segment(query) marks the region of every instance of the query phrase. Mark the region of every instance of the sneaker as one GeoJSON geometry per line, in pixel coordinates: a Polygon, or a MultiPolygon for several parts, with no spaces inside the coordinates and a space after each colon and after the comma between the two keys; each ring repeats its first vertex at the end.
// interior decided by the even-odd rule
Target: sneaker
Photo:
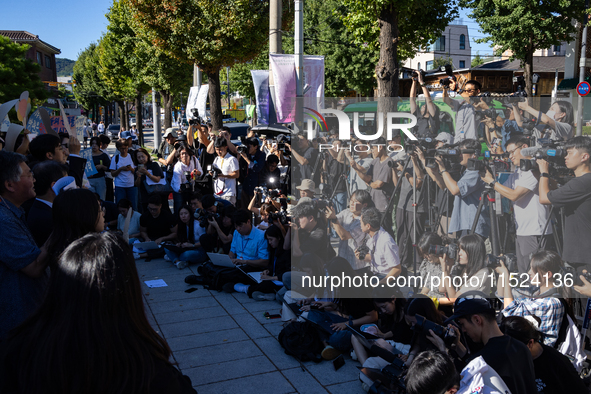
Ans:
{"type": "Polygon", "coordinates": [[[181,270],[185,268],[189,265],[188,262],[184,261],[179,261],[174,265],[180,270],[181,270]]]}
{"type": "Polygon", "coordinates": [[[252,293],[252,298],[258,301],[271,301],[275,300],[275,294],[273,293],[264,293],[256,291],[252,293]]]}
{"type": "Polygon", "coordinates": [[[341,353],[337,350],[331,346],[329,345],[324,348],[321,354],[322,358],[326,360],[332,360],[338,357],[341,353]]]}
{"type": "Polygon", "coordinates": [[[134,259],[138,260],[139,259],[141,258],[139,253],[133,253],[134,259]]]}
{"type": "Polygon", "coordinates": [[[166,254],[164,257],[165,262],[166,261],[172,262],[170,261],[172,261],[166,254]]]}
{"type": "Polygon", "coordinates": [[[363,392],[369,393],[370,389],[370,387],[367,383],[363,382],[362,385],[362,389],[365,391],[363,392]]]}
{"type": "Polygon", "coordinates": [[[357,354],[356,356],[355,350],[352,350],[350,355],[352,360],[357,361],[358,359],[357,354]]]}
{"type": "Polygon", "coordinates": [[[224,284],[222,288],[223,291],[227,293],[231,293],[235,292],[234,288],[234,284],[235,283],[229,282],[225,284],[224,284]]]}
{"type": "Polygon", "coordinates": [[[248,290],[250,286],[245,284],[239,283],[237,283],[234,285],[234,289],[236,292],[248,294],[248,290]]]}

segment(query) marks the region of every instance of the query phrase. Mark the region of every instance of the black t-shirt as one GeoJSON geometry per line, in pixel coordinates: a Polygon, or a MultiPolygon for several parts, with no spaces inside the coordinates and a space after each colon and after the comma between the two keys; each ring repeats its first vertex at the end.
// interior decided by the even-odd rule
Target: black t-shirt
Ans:
{"type": "Polygon", "coordinates": [[[564,207],[565,219],[565,227],[563,253],[562,260],[572,263],[589,263],[588,257],[591,255],[591,242],[580,242],[580,240],[591,239],[591,172],[579,177],[573,178],[564,185],[559,188],[548,193],[548,198],[554,207],[564,207]]]}
{"type": "Polygon", "coordinates": [[[345,193],[347,190],[347,181],[344,179],[339,182],[339,179],[341,175],[345,174],[346,168],[345,164],[341,163],[328,154],[327,157],[327,167],[329,179],[330,189],[331,194],[336,189],[336,193],[345,193]],[[336,186],[338,182],[338,187],[336,186]]]}
{"type": "MultiPolygon", "coordinates": [[[[92,155],[93,162],[95,166],[99,165],[103,165],[107,167],[108,168],[110,168],[110,160],[109,155],[103,152],[103,153],[97,156],[92,155]]],[[[89,179],[100,178],[105,176],[105,171],[103,170],[98,170],[97,168],[97,174],[90,176],[89,179]]]]}
{"type": "Polygon", "coordinates": [[[530,351],[527,346],[515,339],[504,334],[503,336],[490,338],[486,345],[479,351],[473,354],[469,357],[468,361],[480,356],[494,369],[503,380],[512,393],[527,394],[536,394],[538,393],[535,381],[535,376],[533,363],[530,351]]]}
{"type": "MultiPolygon", "coordinates": [[[[434,205],[437,207],[442,214],[446,216],[450,216],[453,209],[454,201],[454,197],[450,192],[447,201],[447,206],[445,203],[447,189],[443,190],[436,186],[436,197],[434,205]]],[[[462,166],[459,164],[452,164],[450,169],[448,171],[451,177],[457,182],[460,180],[462,173],[462,166]]]]}
{"type": "Polygon", "coordinates": [[[542,344],[543,352],[540,356],[533,361],[537,386],[539,394],[560,394],[564,393],[575,394],[579,394],[588,393],[588,390],[569,359],[554,348],[542,344]]]}
{"type": "Polygon", "coordinates": [[[319,226],[318,226],[310,232],[305,231],[300,229],[299,232],[300,249],[303,254],[309,253],[313,253],[319,257],[325,264],[331,258],[335,256],[334,250],[330,247],[327,233],[319,226]]]}
{"type": "Polygon", "coordinates": [[[413,336],[413,332],[410,327],[406,322],[403,316],[400,321],[396,321],[393,316],[382,315],[378,322],[378,326],[381,332],[385,333],[392,332],[392,337],[387,339],[397,342],[405,344],[410,344],[413,336]]]}
{"type": "Polygon", "coordinates": [[[414,114],[417,118],[417,124],[415,129],[417,137],[422,138],[430,137],[433,138],[438,134],[440,126],[440,121],[438,116],[434,117],[425,117],[420,114],[420,108],[418,105],[414,114]]]}
{"type": "Polygon", "coordinates": [[[343,312],[350,316],[354,319],[358,319],[363,317],[375,309],[373,302],[371,298],[345,298],[340,300],[343,312]]]}
{"type": "MultiPolygon", "coordinates": [[[[163,177],[164,175],[162,171],[161,166],[157,162],[151,161],[146,164],[146,169],[151,171],[153,176],[163,177]]],[[[141,199],[142,203],[147,203],[148,195],[145,185],[147,175],[141,175],[140,192],[142,197],[141,199]]]]}
{"type": "Polygon", "coordinates": [[[148,237],[153,241],[159,238],[170,235],[173,227],[177,225],[176,220],[170,213],[161,211],[160,215],[155,219],[150,213],[144,213],[140,218],[140,226],[146,228],[148,237]]]}

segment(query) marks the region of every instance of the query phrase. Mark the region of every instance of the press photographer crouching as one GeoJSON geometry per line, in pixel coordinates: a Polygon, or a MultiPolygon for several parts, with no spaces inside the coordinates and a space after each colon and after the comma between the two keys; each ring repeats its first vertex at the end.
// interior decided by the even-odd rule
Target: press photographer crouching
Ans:
{"type": "Polygon", "coordinates": [[[488,168],[481,180],[512,202],[516,231],[516,252],[518,269],[520,273],[527,273],[529,269],[529,259],[531,254],[539,249],[546,249],[553,245],[551,225],[546,227],[549,216],[549,208],[541,204],[538,192],[538,180],[532,170],[524,171],[520,168],[520,162],[526,158],[522,155],[522,150],[528,148],[528,140],[520,136],[510,137],[505,148],[516,169],[503,184],[498,183],[488,168]]]}
{"type": "Polygon", "coordinates": [[[324,264],[336,254],[330,244],[326,230],[327,226],[323,216],[321,214],[316,201],[297,204],[292,213],[295,219],[288,231],[285,239],[291,239],[292,258],[293,258],[292,264],[296,265],[301,257],[306,253],[312,253],[319,257],[324,264]]]}
{"type": "Polygon", "coordinates": [[[578,136],[569,140],[565,147],[567,154],[565,158],[566,167],[574,172],[575,177],[562,186],[555,190],[551,190],[550,175],[549,176],[550,166],[546,160],[538,159],[537,163],[540,171],[539,196],[541,204],[550,204],[554,207],[563,209],[565,218],[563,240],[563,250],[562,259],[566,262],[580,266],[585,265],[587,270],[591,271],[589,263],[589,256],[591,256],[591,242],[585,242],[591,238],[591,138],[583,136],[578,136]]]}
{"type": "Polygon", "coordinates": [[[381,284],[387,284],[388,277],[398,277],[402,272],[402,267],[399,260],[398,253],[398,247],[392,236],[380,225],[381,221],[381,215],[377,208],[367,208],[361,211],[360,223],[362,231],[370,237],[365,248],[358,248],[355,254],[358,259],[371,264],[370,268],[373,274],[379,278],[381,284]]]}

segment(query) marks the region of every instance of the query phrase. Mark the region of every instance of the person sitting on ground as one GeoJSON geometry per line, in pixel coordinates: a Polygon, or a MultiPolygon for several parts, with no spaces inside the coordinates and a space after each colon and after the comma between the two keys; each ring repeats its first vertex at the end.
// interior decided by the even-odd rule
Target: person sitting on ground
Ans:
{"type": "Polygon", "coordinates": [[[203,264],[208,258],[199,241],[200,237],[206,233],[206,228],[201,226],[195,219],[191,213],[189,206],[183,205],[179,210],[177,216],[178,227],[176,248],[180,248],[182,250],[173,250],[165,245],[165,260],[171,261],[179,269],[184,269],[190,264],[203,264]]]}
{"type": "Polygon", "coordinates": [[[130,210],[131,210],[131,217],[129,226],[128,231],[128,235],[129,243],[132,244],[141,237],[140,228],[140,219],[142,215],[138,212],[133,210],[132,204],[129,200],[125,199],[121,199],[117,205],[119,213],[117,221],[117,230],[124,232],[125,222],[130,210]]]}
{"type": "Polygon", "coordinates": [[[330,244],[326,230],[327,228],[324,216],[320,214],[316,202],[312,201],[305,203],[299,203],[293,211],[294,220],[288,230],[288,235],[286,235],[286,241],[291,239],[292,259],[292,264],[296,265],[304,253],[312,253],[317,255],[323,262],[327,262],[336,255],[335,251],[330,244]]]}
{"type": "Polygon", "coordinates": [[[60,192],[53,202],[52,212],[54,228],[46,243],[48,255],[48,264],[54,273],[60,254],[73,242],[90,233],[101,232],[105,230],[104,212],[96,195],[91,191],[87,189],[71,189],[60,192]]]}
{"type": "Polygon", "coordinates": [[[160,196],[155,195],[148,198],[148,212],[141,215],[140,220],[140,233],[144,242],[154,241],[158,245],[164,242],[176,240],[177,236],[178,225],[174,217],[166,212],[162,211],[162,202],[160,196]]]}
{"type": "Polygon", "coordinates": [[[207,229],[207,234],[202,235],[200,238],[200,243],[207,253],[212,252],[217,248],[221,248],[225,254],[228,254],[233,240],[233,236],[235,228],[234,223],[234,214],[236,210],[234,206],[230,205],[223,208],[214,208],[220,213],[212,218],[207,219],[209,225],[207,229]]]}
{"type": "Polygon", "coordinates": [[[53,187],[57,181],[67,175],[67,169],[64,165],[51,161],[45,161],[36,165],[33,170],[35,177],[35,186],[36,198],[28,213],[27,220],[27,225],[38,247],[42,247],[45,242],[48,238],[53,230],[52,207],[56,194],[53,187]]]}
{"type": "Polygon", "coordinates": [[[512,393],[534,394],[538,393],[535,381],[534,368],[531,355],[527,347],[519,341],[502,333],[497,323],[495,310],[487,298],[487,294],[476,291],[470,291],[464,293],[456,299],[454,306],[454,313],[446,322],[456,321],[463,332],[475,343],[485,345],[479,350],[471,353],[460,343],[458,334],[453,345],[456,354],[465,362],[470,362],[481,355],[487,364],[497,372],[512,393]]]}
{"type": "Polygon", "coordinates": [[[123,239],[111,233],[98,234],[94,233],[75,241],[64,252],[58,261],[43,305],[14,332],[0,356],[0,391],[4,393],[79,393],[91,394],[123,392],[127,393],[180,394],[196,393],[189,378],[181,374],[170,362],[171,351],[167,343],[151,326],[145,314],[141,287],[131,249],[123,239]]]}
{"type": "Polygon", "coordinates": [[[201,193],[197,192],[193,192],[191,195],[189,202],[189,207],[191,211],[191,215],[195,215],[194,214],[197,210],[198,209],[203,209],[203,206],[201,202],[202,197],[203,197],[201,193]]]}
{"type": "Polygon", "coordinates": [[[265,239],[264,232],[252,226],[251,215],[248,210],[240,209],[234,215],[234,222],[236,230],[234,232],[231,246],[229,256],[232,261],[235,265],[246,265],[252,269],[264,269],[269,263],[269,254],[267,248],[267,243],[265,239]]]}
{"type": "Polygon", "coordinates": [[[501,323],[500,328],[503,333],[512,337],[525,344],[531,353],[534,367],[536,384],[540,393],[548,394],[575,393],[579,394],[588,393],[588,389],[571,362],[567,357],[552,347],[542,343],[542,335],[533,324],[532,320],[539,324],[538,318],[527,318],[516,316],[511,316],[503,319],[501,323]]]}
{"type": "Polygon", "coordinates": [[[268,243],[269,257],[269,265],[260,275],[261,282],[256,284],[249,285],[238,283],[234,285],[234,289],[238,292],[244,292],[250,297],[256,300],[275,300],[275,293],[283,287],[282,277],[284,273],[290,271],[291,265],[290,253],[283,248],[284,237],[280,228],[272,224],[265,232],[264,236],[268,243]]]}
{"type": "Polygon", "coordinates": [[[433,277],[437,277],[441,278],[442,273],[441,266],[438,254],[430,253],[430,246],[435,245],[443,247],[443,242],[441,238],[438,234],[430,232],[425,232],[421,237],[417,245],[418,254],[423,259],[419,267],[419,274],[421,278],[421,282],[423,287],[420,292],[432,298],[445,298],[445,293],[440,291],[437,281],[432,280],[433,277]]]}

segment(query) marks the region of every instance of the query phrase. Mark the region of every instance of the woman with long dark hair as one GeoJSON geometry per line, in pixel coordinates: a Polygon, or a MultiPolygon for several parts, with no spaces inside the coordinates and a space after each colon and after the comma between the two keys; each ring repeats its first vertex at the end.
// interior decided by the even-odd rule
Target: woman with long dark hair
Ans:
{"type": "Polygon", "coordinates": [[[250,285],[239,283],[235,284],[234,289],[239,292],[244,292],[250,297],[258,301],[267,300],[275,300],[277,291],[281,289],[283,285],[282,278],[283,274],[291,270],[291,265],[290,252],[283,249],[284,236],[281,230],[277,225],[272,225],[265,231],[264,238],[268,241],[269,261],[269,265],[261,274],[260,278],[262,281],[256,284],[250,285]]]}
{"type": "Polygon", "coordinates": [[[178,226],[177,235],[177,242],[174,248],[164,245],[166,256],[165,258],[172,262],[179,269],[184,269],[190,264],[200,264],[207,261],[207,255],[201,246],[199,240],[200,236],[206,234],[206,228],[201,226],[191,213],[190,208],[185,205],[180,208],[176,214],[178,226]]]}
{"type": "MultiPolygon", "coordinates": [[[[136,152],[137,170],[134,184],[138,188],[139,194],[139,208],[141,209],[140,213],[148,213],[147,207],[148,205],[148,199],[150,195],[147,190],[146,185],[149,181],[153,184],[161,184],[165,183],[164,176],[159,164],[151,160],[151,157],[147,150],[143,148],[138,148],[136,152]]],[[[167,201],[163,206],[168,206],[167,201]]]]}
{"type": "Polygon", "coordinates": [[[61,253],[73,242],[89,233],[105,231],[104,212],[96,195],[92,191],[85,189],[72,189],[61,192],[54,200],[52,209],[53,223],[53,230],[46,243],[50,267],[54,267],[61,253]]]}
{"type": "Polygon", "coordinates": [[[123,238],[111,233],[87,235],[71,244],[60,257],[51,279],[45,301],[35,314],[12,332],[0,361],[0,393],[58,393],[62,394],[145,393],[195,393],[189,378],[182,375],[169,361],[171,351],[164,339],[158,335],[150,325],[145,314],[141,288],[131,248],[123,238]]]}
{"type": "Polygon", "coordinates": [[[490,271],[486,264],[486,249],[484,240],[479,234],[468,234],[459,239],[458,260],[459,266],[452,271],[448,263],[447,254],[440,258],[441,267],[445,279],[440,289],[447,293],[447,297],[451,303],[455,302],[455,299],[467,291],[481,291],[489,296],[491,290],[490,285],[491,280],[488,277],[490,271]],[[449,276],[452,280],[446,280],[449,276]]]}
{"type": "Polygon", "coordinates": [[[106,196],[106,188],[105,171],[109,171],[110,163],[111,161],[109,155],[101,150],[101,142],[99,137],[92,137],[90,140],[90,144],[92,151],[92,160],[98,172],[93,175],[88,177],[89,182],[96,193],[100,196],[101,200],[105,200],[106,196]]]}

